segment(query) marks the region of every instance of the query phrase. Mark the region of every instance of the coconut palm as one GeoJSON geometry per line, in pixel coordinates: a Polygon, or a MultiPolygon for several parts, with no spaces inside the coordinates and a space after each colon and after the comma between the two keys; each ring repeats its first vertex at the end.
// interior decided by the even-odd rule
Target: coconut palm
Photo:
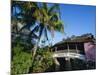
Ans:
{"type": "Polygon", "coordinates": [[[58,4],[51,5],[45,4],[47,3],[43,3],[27,2],[18,2],[13,5],[16,5],[21,9],[21,12],[17,14],[17,19],[21,21],[21,22],[25,24],[23,26],[19,31],[20,34],[24,29],[28,29],[30,30],[29,37],[33,35],[35,35],[37,36],[38,35],[38,38],[36,43],[33,49],[32,48],[33,52],[33,56],[35,56],[36,52],[37,49],[42,35],[43,35],[43,33],[46,38],[46,40],[48,40],[48,36],[47,32],[49,31],[50,32],[52,37],[54,36],[54,31],[64,32],[64,29],[63,24],[60,17],[59,6],[58,4]],[[31,28],[34,27],[31,31],[30,28],[31,28]],[[37,35],[34,33],[37,33],[37,32],[39,33],[37,35]]]}
{"type": "Polygon", "coordinates": [[[39,31],[39,38],[33,49],[34,52],[33,57],[36,53],[36,51],[39,43],[42,35],[44,34],[44,35],[48,41],[48,37],[47,32],[49,31],[51,34],[53,38],[54,34],[54,31],[64,32],[64,29],[63,24],[60,18],[59,7],[59,5],[57,4],[55,4],[49,7],[48,4],[44,3],[41,3],[41,6],[37,8],[35,12],[33,14],[34,17],[36,17],[36,20],[37,24],[33,30],[31,31],[33,32],[29,32],[32,34],[33,33],[35,28],[39,31]]]}
{"type": "Polygon", "coordinates": [[[36,36],[33,32],[31,36],[30,34],[30,37],[28,32],[31,32],[30,27],[34,25],[35,24],[35,20],[36,20],[34,16],[32,16],[33,13],[36,7],[35,5],[37,4],[34,3],[26,2],[12,1],[12,15],[11,20],[12,18],[11,22],[12,26],[11,25],[12,29],[12,34],[16,35],[20,35],[22,38],[22,36],[29,37],[29,39],[36,38],[38,38],[37,35],[36,36]]]}

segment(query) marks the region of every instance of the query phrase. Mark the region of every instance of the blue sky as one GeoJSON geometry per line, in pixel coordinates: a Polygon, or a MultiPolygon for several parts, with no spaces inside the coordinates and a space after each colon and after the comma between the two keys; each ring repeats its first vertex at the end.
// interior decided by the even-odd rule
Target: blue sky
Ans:
{"type": "MultiPolygon", "coordinates": [[[[50,33],[48,33],[48,36],[51,43],[52,41],[52,44],[54,44],[60,41],[64,38],[70,37],[70,36],[74,35],[79,36],[83,34],[90,33],[92,33],[95,37],[96,33],[95,35],[96,31],[95,33],[96,19],[96,6],[82,5],[68,4],[60,4],[61,19],[63,21],[64,27],[64,32],[67,34],[58,33],[60,32],[55,32],[54,38],[52,38],[50,33]]],[[[17,12],[21,12],[18,10],[17,8],[17,12]]]]}
{"type": "Polygon", "coordinates": [[[59,33],[60,32],[55,32],[55,35],[52,41],[53,43],[54,44],[62,40],[62,39],[67,37],[68,35],[70,37],[72,35],[76,35],[77,36],[87,33],[92,33],[95,37],[95,33],[96,19],[96,7],[94,6],[83,5],[79,5],[65,4],[61,4],[60,7],[61,14],[61,18],[64,24],[64,30],[66,34],[67,35],[63,34],[59,33]]]}

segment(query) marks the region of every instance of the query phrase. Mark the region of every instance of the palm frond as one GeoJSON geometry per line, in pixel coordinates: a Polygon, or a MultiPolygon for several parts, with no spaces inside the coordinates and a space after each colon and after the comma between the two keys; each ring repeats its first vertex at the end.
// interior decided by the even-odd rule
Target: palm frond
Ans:
{"type": "Polygon", "coordinates": [[[58,4],[54,4],[53,6],[49,8],[48,13],[48,14],[52,14],[52,12],[56,11],[54,10],[59,10],[59,5],[58,4]]]}
{"type": "Polygon", "coordinates": [[[46,11],[47,12],[48,12],[48,8],[47,3],[43,3],[43,7],[46,11]]]}
{"type": "Polygon", "coordinates": [[[52,15],[50,17],[50,21],[55,21],[60,20],[59,15],[58,13],[52,13],[52,15]]]}
{"type": "Polygon", "coordinates": [[[62,23],[62,21],[58,21],[54,24],[57,24],[55,26],[55,30],[60,32],[64,33],[63,21],[62,23]]]}
{"type": "Polygon", "coordinates": [[[41,22],[40,26],[39,37],[39,41],[43,32],[44,26],[41,22]]]}
{"type": "Polygon", "coordinates": [[[46,40],[48,40],[47,29],[45,26],[44,30],[44,34],[46,38],[46,40]]]}
{"type": "Polygon", "coordinates": [[[28,34],[31,36],[34,32],[38,32],[39,30],[39,26],[37,26],[39,25],[35,26],[33,30],[30,30],[32,31],[28,34]]]}

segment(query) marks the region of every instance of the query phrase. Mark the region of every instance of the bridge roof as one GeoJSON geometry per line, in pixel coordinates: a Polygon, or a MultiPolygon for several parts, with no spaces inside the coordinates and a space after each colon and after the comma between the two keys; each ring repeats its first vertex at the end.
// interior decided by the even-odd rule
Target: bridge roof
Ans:
{"type": "Polygon", "coordinates": [[[95,39],[94,39],[90,37],[81,37],[83,38],[78,38],[68,39],[61,41],[55,44],[53,47],[64,44],[69,44],[74,43],[72,44],[79,43],[91,42],[95,42],[95,39]]]}

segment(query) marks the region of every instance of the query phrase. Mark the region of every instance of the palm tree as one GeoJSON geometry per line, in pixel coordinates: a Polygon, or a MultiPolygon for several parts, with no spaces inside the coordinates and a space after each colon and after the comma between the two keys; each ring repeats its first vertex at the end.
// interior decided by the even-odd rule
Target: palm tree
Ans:
{"type": "Polygon", "coordinates": [[[29,37],[29,39],[36,38],[38,38],[37,35],[36,36],[33,32],[32,35],[26,34],[25,30],[26,31],[30,31],[28,32],[32,31],[30,29],[30,27],[35,25],[35,21],[36,21],[35,17],[33,16],[32,15],[35,10],[36,6],[35,7],[36,3],[24,2],[16,1],[12,1],[12,6],[11,10],[12,8],[11,12],[11,16],[12,14],[11,18],[12,20],[11,21],[12,27],[11,25],[12,29],[12,34],[16,35],[20,35],[21,37],[24,36],[29,37]],[[20,22],[20,25],[23,25],[19,27],[18,23],[19,25],[20,22]]]}
{"type": "Polygon", "coordinates": [[[50,32],[52,37],[54,36],[54,31],[64,32],[64,29],[63,24],[60,17],[59,6],[58,4],[49,5],[45,3],[41,3],[29,2],[20,2],[18,1],[14,3],[13,6],[15,6],[15,5],[20,8],[21,12],[16,15],[18,21],[19,19],[21,23],[22,22],[24,24],[22,28],[17,32],[20,33],[25,29],[29,29],[30,30],[29,37],[33,35],[35,35],[33,36],[38,36],[37,42],[36,43],[32,50],[33,52],[33,58],[35,55],[40,41],[42,34],[43,36],[43,33],[46,38],[46,40],[48,40],[48,36],[47,32],[49,31],[50,32]],[[32,27],[34,27],[31,31],[30,28],[32,27]],[[38,31],[38,34],[36,35],[35,32],[37,33],[38,31]]]}
{"type": "Polygon", "coordinates": [[[41,6],[37,8],[33,15],[35,17],[36,17],[37,24],[33,30],[32,29],[31,35],[33,33],[35,28],[39,31],[39,40],[38,38],[37,42],[34,47],[33,50],[34,51],[33,56],[35,56],[38,45],[40,41],[42,35],[44,34],[44,35],[48,41],[48,37],[47,32],[48,30],[50,32],[52,37],[54,36],[54,31],[64,32],[64,29],[63,24],[60,18],[59,7],[59,5],[57,4],[55,4],[49,7],[48,6],[46,3],[41,3],[41,6]]]}

